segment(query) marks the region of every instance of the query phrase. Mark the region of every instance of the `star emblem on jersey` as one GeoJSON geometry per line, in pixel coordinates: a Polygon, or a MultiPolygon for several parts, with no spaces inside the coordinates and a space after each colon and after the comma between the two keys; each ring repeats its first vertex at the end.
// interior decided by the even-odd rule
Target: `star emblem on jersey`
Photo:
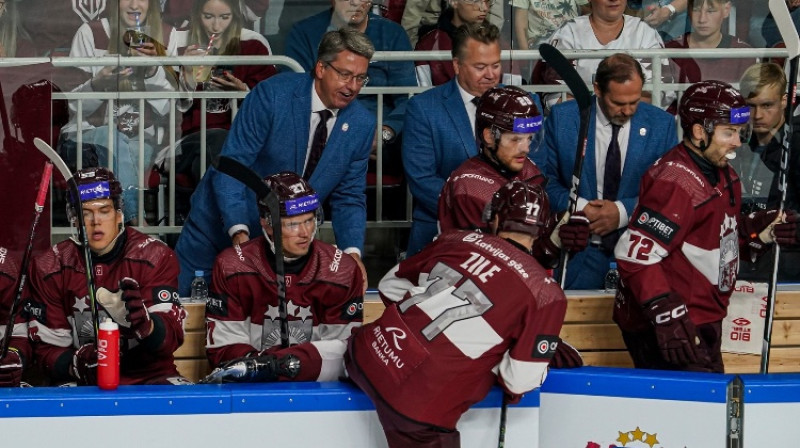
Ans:
{"type": "Polygon", "coordinates": [[[73,306],[73,308],[82,314],[83,312],[89,308],[89,306],[87,302],[85,297],[81,298],[76,297],[75,299],[75,303],[73,306]]]}
{"type": "MultiPolygon", "coordinates": [[[[290,301],[288,301],[287,306],[287,316],[298,317],[302,321],[304,321],[311,317],[312,317],[311,307],[309,306],[304,307],[296,305],[290,301]]],[[[279,311],[278,306],[274,306],[268,305],[268,308],[265,314],[270,320],[274,321],[278,320],[279,316],[279,311]]]]}

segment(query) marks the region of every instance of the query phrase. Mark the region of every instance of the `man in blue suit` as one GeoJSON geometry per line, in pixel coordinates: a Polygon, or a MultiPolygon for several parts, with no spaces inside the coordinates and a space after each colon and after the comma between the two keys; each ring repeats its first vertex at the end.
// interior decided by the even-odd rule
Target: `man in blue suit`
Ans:
{"type": "MultiPolygon", "coordinates": [[[[282,74],[263,81],[247,96],[233,124],[221,154],[248,166],[262,177],[282,171],[302,172],[322,200],[330,199],[333,229],[338,246],[355,258],[363,272],[366,286],[366,273],[360,258],[364,240],[366,221],[366,170],[376,124],[375,119],[355,98],[368,80],[366,73],[374,48],[365,35],[349,27],[324,34],[319,47],[319,57],[310,76],[303,73],[282,74]]],[[[227,247],[238,245],[250,239],[250,232],[260,229],[255,194],[235,179],[212,168],[203,177],[192,198],[192,208],[183,229],[176,248],[180,264],[179,293],[187,297],[195,271],[202,270],[208,282],[216,255],[227,247]]]]}
{"type": "MultiPolygon", "coordinates": [[[[416,254],[438,234],[437,222],[438,198],[444,184],[451,172],[467,159],[478,154],[478,146],[474,132],[477,101],[484,92],[497,85],[501,81],[500,38],[498,27],[487,23],[461,25],[455,32],[452,51],[455,78],[444,84],[413,97],[409,102],[406,114],[402,152],[403,165],[414,201],[413,219],[406,256],[416,254]]],[[[539,99],[534,97],[537,108],[542,109],[539,99]]]]}
{"type": "MultiPolygon", "coordinates": [[[[637,202],[640,180],[648,167],[678,142],[674,117],[655,106],[641,102],[644,74],[638,62],[627,54],[618,53],[604,59],[598,67],[594,83],[595,101],[591,110],[588,140],[578,195],[578,210],[582,210],[591,221],[592,240],[588,248],[570,258],[567,268],[565,289],[601,289],[613,255],[613,249],[637,202]]],[[[547,189],[553,210],[567,210],[578,136],[579,113],[576,101],[568,101],[554,106],[545,123],[543,148],[533,157],[549,180],[547,189]]]]}

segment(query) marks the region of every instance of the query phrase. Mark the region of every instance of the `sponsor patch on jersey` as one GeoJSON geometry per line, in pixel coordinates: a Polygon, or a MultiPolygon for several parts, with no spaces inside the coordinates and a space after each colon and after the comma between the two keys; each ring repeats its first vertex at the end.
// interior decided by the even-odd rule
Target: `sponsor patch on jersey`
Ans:
{"type": "Polygon", "coordinates": [[[43,324],[47,325],[46,316],[46,311],[45,307],[43,303],[31,300],[26,302],[23,308],[22,313],[23,317],[27,320],[34,319],[43,324]]]}
{"type": "Polygon", "coordinates": [[[156,286],[153,288],[154,294],[154,303],[164,303],[168,302],[179,303],[179,295],[176,288],[169,286],[156,286]]]}
{"type": "Polygon", "coordinates": [[[532,358],[545,358],[549,359],[553,357],[557,348],[560,339],[558,336],[550,335],[538,335],[536,341],[532,355],[532,358]]]}
{"type": "Polygon", "coordinates": [[[656,239],[665,244],[669,244],[678,232],[680,228],[677,224],[655,211],[646,207],[642,206],[638,215],[631,224],[635,227],[644,230],[656,239]]]}
{"type": "Polygon", "coordinates": [[[228,317],[228,297],[223,295],[215,296],[209,295],[206,304],[206,315],[213,315],[221,317],[228,317]]]}
{"type": "Polygon", "coordinates": [[[342,310],[341,319],[344,320],[363,320],[363,297],[358,297],[352,299],[342,306],[342,310]]]}

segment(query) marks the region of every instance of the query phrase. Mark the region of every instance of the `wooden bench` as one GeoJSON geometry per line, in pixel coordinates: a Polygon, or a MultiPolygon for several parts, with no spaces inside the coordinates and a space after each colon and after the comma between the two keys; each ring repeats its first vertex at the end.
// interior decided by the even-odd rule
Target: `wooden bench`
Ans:
{"type": "MultiPolygon", "coordinates": [[[[601,293],[569,291],[567,312],[560,336],[579,349],[587,365],[611,367],[632,367],[632,362],[625,348],[619,329],[612,320],[613,296],[601,293]]],[[[770,362],[770,372],[800,372],[800,291],[783,291],[778,294],[775,311],[770,362]]],[[[185,342],[175,354],[177,366],[181,374],[195,381],[211,371],[205,356],[204,305],[196,303],[184,303],[189,315],[185,327],[186,331],[185,342]]],[[[758,373],[760,368],[760,356],[723,353],[727,373],[758,373]]],[[[381,315],[384,308],[377,295],[371,294],[364,304],[364,320],[369,323],[381,315]]]]}

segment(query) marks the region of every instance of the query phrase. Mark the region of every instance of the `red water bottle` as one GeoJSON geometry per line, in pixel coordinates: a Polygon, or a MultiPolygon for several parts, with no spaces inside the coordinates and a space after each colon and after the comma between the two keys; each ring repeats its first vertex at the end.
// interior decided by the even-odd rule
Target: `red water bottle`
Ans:
{"type": "Polygon", "coordinates": [[[117,388],[119,384],[119,356],[120,352],[119,345],[119,332],[118,325],[110,319],[106,318],[99,326],[98,341],[98,356],[97,379],[98,386],[102,389],[107,390],[113,390],[117,388]]]}

